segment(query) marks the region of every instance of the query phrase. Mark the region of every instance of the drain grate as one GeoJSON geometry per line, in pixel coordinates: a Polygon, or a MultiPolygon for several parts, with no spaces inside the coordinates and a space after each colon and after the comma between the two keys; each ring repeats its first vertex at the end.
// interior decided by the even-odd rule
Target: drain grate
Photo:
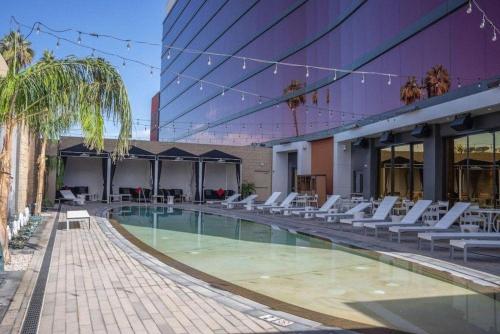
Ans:
{"type": "Polygon", "coordinates": [[[33,334],[37,333],[44,297],[45,290],[48,277],[52,253],[58,224],[61,206],[60,204],[55,219],[54,225],[52,229],[44,256],[40,270],[31,298],[23,323],[21,334],[33,334]]]}

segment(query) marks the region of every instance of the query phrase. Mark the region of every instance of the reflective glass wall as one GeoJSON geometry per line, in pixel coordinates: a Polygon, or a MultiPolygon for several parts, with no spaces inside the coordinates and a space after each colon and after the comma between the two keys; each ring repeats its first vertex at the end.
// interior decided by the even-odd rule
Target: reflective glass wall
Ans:
{"type": "Polygon", "coordinates": [[[424,149],[422,143],[414,143],[383,148],[379,150],[378,196],[383,197],[389,195],[396,195],[404,198],[413,199],[421,199],[423,196],[423,187],[424,179],[423,166],[424,162],[423,157],[424,149]]]}
{"type": "Polygon", "coordinates": [[[500,133],[496,132],[492,133],[488,132],[458,138],[450,139],[453,148],[452,167],[452,173],[448,186],[449,194],[451,200],[470,201],[476,203],[484,207],[494,207],[500,205],[498,190],[498,186],[500,177],[497,160],[500,159],[500,133]]]}
{"type": "MultiPolygon", "coordinates": [[[[348,123],[401,106],[399,95],[400,89],[410,75],[415,75],[419,81],[432,66],[441,64],[450,72],[452,89],[500,74],[500,43],[491,43],[491,34],[478,28],[482,17],[475,11],[468,15],[464,12],[467,1],[463,0],[463,6],[448,14],[380,56],[373,56],[382,45],[395,38],[404,30],[424,21],[426,16],[431,15],[450,2],[443,0],[416,0],[412,1],[382,0],[361,2],[349,0],[269,0],[225,1],[179,0],[164,22],[160,107],[160,140],[180,139],[193,142],[245,144],[310,133],[348,123]],[[375,71],[397,74],[388,85],[388,77],[367,76],[362,84],[361,75],[349,75],[333,83],[331,72],[311,70],[307,78],[304,68],[279,67],[274,75],[274,67],[248,62],[244,70],[241,60],[213,57],[209,66],[207,56],[190,53],[180,53],[168,47],[172,45],[176,47],[198,49],[266,59],[281,59],[286,62],[341,68],[349,68],[363,59],[371,59],[359,71],[375,71]],[[295,79],[307,87],[327,78],[332,82],[317,91],[306,94],[306,102],[292,112],[285,103],[263,109],[259,108],[259,102],[282,96],[284,89],[295,79]],[[182,77],[177,81],[179,73],[191,77],[213,82],[225,87],[235,84],[234,88],[252,92],[255,96],[226,91],[223,96],[221,86],[201,85],[197,81],[182,77]],[[340,25],[335,24],[342,15],[347,15],[340,25]]],[[[500,17],[500,1],[482,1],[482,5],[490,17],[500,17]]]]}

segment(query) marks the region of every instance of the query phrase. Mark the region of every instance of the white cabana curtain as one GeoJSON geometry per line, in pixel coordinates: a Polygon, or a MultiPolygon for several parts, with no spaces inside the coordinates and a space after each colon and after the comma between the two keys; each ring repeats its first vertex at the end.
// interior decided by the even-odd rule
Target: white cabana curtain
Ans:
{"type": "Polygon", "coordinates": [[[114,193],[118,193],[118,189],[121,187],[126,187],[135,188],[139,187],[152,190],[151,185],[151,169],[149,160],[139,160],[126,159],[121,161],[117,162],[115,173],[113,180],[113,185],[114,193]]]}
{"type": "Polygon", "coordinates": [[[238,186],[236,174],[236,169],[235,164],[229,163],[213,163],[209,162],[205,164],[205,171],[204,184],[203,189],[217,189],[221,188],[225,190],[232,190],[236,192],[238,191],[238,186]]]}
{"type": "Polygon", "coordinates": [[[63,182],[64,185],[69,187],[84,186],[88,187],[89,194],[97,194],[98,198],[102,198],[103,189],[102,158],[74,157],[67,157],[64,173],[63,182]]]}
{"type": "Polygon", "coordinates": [[[160,178],[159,189],[182,189],[183,193],[193,197],[194,193],[195,183],[195,178],[194,173],[193,162],[189,161],[173,161],[163,160],[162,165],[160,178]]]}

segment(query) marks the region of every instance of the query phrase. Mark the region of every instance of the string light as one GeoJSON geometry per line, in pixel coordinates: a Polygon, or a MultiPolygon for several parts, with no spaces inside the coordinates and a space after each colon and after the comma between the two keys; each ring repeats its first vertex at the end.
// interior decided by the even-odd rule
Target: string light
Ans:
{"type": "Polygon", "coordinates": [[[467,14],[471,14],[472,12],[472,3],[473,2],[469,1],[468,6],[466,12],[467,14]]]}
{"type": "Polygon", "coordinates": [[[310,67],[306,66],[306,75],[305,75],[307,79],[309,76],[309,68],[310,67]]]}
{"type": "Polygon", "coordinates": [[[200,81],[200,85],[199,88],[201,92],[203,89],[203,81],[200,81]]]}
{"type": "Polygon", "coordinates": [[[241,95],[241,101],[244,102],[245,100],[245,96],[243,92],[241,95]]]}
{"type": "Polygon", "coordinates": [[[275,66],[273,73],[275,76],[278,72],[278,63],[276,63],[275,66]]]}
{"type": "Polygon", "coordinates": [[[246,68],[246,58],[243,58],[243,62],[242,69],[245,70],[246,68]]]}
{"type": "Polygon", "coordinates": [[[122,65],[124,68],[126,65],[126,63],[124,59],[122,65]]]}
{"type": "Polygon", "coordinates": [[[207,64],[209,66],[211,66],[212,62],[211,60],[211,56],[209,54],[207,64]]]}
{"type": "Polygon", "coordinates": [[[480,29],[484,29],[487,23],[491,26],[492,32],[493,34],[490,41],[495,42],[497,39],[497,32],[499,32],[500,34],[500,31],[490,18],[489,18],[485,12],[479,5],[476,0],[470,0],[468,4],[467,10],[467,14],[470,14],[472,11],[472,5],[474,5],[478,11],[479,11],[482,16],[480,26],[479,24],[480,29]]]}
{"type": "Polygon", "coordinates": [[[225,95],[225,91],[223,87],[222,91],[221,96],[224,96],[225,95]]]}
{"type": "Polygon", "coordinates": [[[58,49],[60,45],[60,39],[57,39],[56,45],[56,49],[58,49]]]}
{"type": "Polygon", "coordinates": [[[36,34],[39,35],[40,33],[40,26],[38,23],[36,29],[36,34]]]}
{"type": "Polygon", "coordinates": [[[92,49],[91,57],[95,57],[95,49],[92,49]]]}
{"type": "Polygon", "coordinates": [[[180,83],[180,76],[178,73],[177,78],[176,82],[178,86],[180,83]]]}
{"type": "Polygon", "coordinates": [[[493,30],[492,42],[493,41],[494,43],[497,39],[496,30],[493,30]]]}
{"type": "Polygon", "coordinates": [[[78,36],[77,43],[80,44],[81,44],[82,41],[81,34],[79,31],[78,36]]]}
{"type": "Polygon", "coordinates": [[[334,73],[334,77],[333,80],[336,81],[337,79],[337,72],[335,69],[334,73]]]}
{"type": "Polygon", "coordinates": [[[483,13],[482,18],[482,20],[480,26],[479,25],[480,29],[483,29],[485,26],[485,16],[483,13]]]}
{"type": "Polygon", "coordinates": [[[150,74],[152,77],[154,73],[153,68],[154,67],[150,67],[150,74]]]}
{"type": "Polygon", "coordinates": [[[259,96],[258,103],[261,104],[262,104],[262,98],[263,97],[259,96]]]}
{"type": "Polygon", "coordinates": [[[387,84],[390,85],[391,85],[391,75],[388,75],[388,80],[387,84]]]}
{"type": "Polygon", "coordinates": [[[170,60],[171,56],[170,48],[169,50],[168,48],[167,56],[167,60],[170,60]]]}
{"type": "Polygon", "coordinates": [[[128,51],[130,51],[131,47],[131,43],[129,42],[128,41],[126,46],[128,51]]]}
{"type": "Polygon", "coordinates": [[[365,82],[365,75],[363,72],[361,82],[363,85],[365,82]]]}

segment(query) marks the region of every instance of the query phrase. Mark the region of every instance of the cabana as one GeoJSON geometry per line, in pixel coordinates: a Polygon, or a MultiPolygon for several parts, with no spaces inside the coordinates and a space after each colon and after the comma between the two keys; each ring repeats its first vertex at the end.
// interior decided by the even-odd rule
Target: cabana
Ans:
{"type": "Polygon", "coordinates": [[[183,200],[185,198],[191,198],[195,192],[197,175],[196,172],[196,167],[199,161],[199,157],[191,153],[175,147],[173,147],[158,154],[157,167],[154,169],[157,170],[156,176],[155,189],[155,194],[166,196],[174,196],[175,199],[183,200]]]}
{"type": "Polygon", "coordinates": [[[61,159],[63,166],[63,175],[59,175],[62,179],[63,187],[71,190],[75,195],[82,194],[86,194],[88,199],[93,200],[97,200],[101,198],[107,201],[106,190],[106,168],[109,157],[109,153],[104,151],[98,152],[95,149],[91,150],[83,144],[78,144],[73,146],[59,150],[58,154],[61,159]]]}
{"type": "Polygon", "coordinates": [[[130,195],[131,199],[139,200],[149,200],[151,196],[151,191],[154,185],[154,170],[156,155],[150,152],[132,145],[129,150],[127,155],[125,155],[123,159],[110,166],[111,170],[109,174],[112,194],[130,195]]]}
{"type": "Polygon", "coordinates": [[[241,184],[241,166],[242,160],[237,157],[218,150],[212,150],[201,155],[198,169],[199,179],[196,186],[197,192],[196,200],[206,201],[209,200],[220,200],[239,191],[241,184]],[[223,189],[224,193],[218,191],[219,189],[223,189]]]}

